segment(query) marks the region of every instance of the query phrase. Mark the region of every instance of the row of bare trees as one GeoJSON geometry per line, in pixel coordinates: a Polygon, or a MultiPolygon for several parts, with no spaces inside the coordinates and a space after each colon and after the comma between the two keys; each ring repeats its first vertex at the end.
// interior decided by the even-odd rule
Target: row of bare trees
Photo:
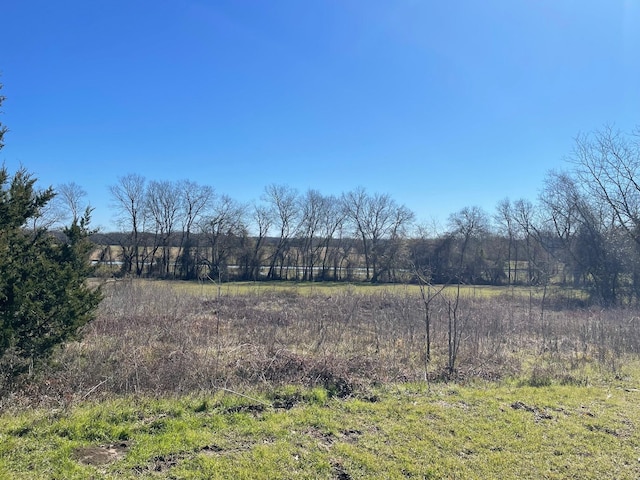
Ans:
{"type": "Polygon", "coordinates": [[[245,205],[217,192],[213,188],[190,181],[148,181],[136,173],[122,177],[110,188],[121,231],[102,241],[119,245],[122,273],[184,278],[207,276],[214,278],[263,279],[404,281],[427,277],[434,283],[528,284],[564,283],[590,289],[595,299],[606,304],[640,296],[640,138],[637,131],[626,135],[608,127],[594,133],[577,137],[566,171],[549,171],[537,201],[503,199],[491,215],[477,206],[466,207],[450,215],[445,231],[429,231],[416,225],[414,213],[387,194],[371,193],[361,187],[334,197],[312,189],[302,193],[286,185],[268,184],[259,201],[245,205]]]}
{"type": "Polygon", "coordinates": [[[121,178],[110,189],[118,217],[119,233],[106,235],[101,242],[119,246],[117,261],[125,274],[188,278],[203,276],[224,279],[231,277],[246,279],[292,279],[309,280],[352,277],[354,269],[362,269],[363,279],[374,281],[391,280],[395,271],[402,266],[403,249],[415,215],[408,209],[396,203],[389,195],[369,194],[363,187],[338,197],[324,195],[316,190],[309,190],[303,194],[285,185],[271,184],[266,187],[260,201],[249,205],[240,203],[225,195],[217,195],[213,188],[188,181],[148,181],[140,175],[130,174],[121,178]]]}

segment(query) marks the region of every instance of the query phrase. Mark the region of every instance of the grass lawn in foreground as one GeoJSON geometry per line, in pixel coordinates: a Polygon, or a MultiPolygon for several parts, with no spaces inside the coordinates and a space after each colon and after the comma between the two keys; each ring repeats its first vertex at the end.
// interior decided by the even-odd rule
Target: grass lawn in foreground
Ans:
{"type": "Polygon", "coordinates": [[[468,386],[452,384],[409,384],[388,386],[346,398],[331,398],[325,389],[282,388],[267,395],[243,396],[224,391],[169,400],[132,397],[77,404],[69,408],[4,412],[0,417],[0,478],[15,479],[160,478],[183,479],[221,478],[246,479],[318,479],[399,478],[520,479],[524,478],[633,479],[640,478],[640,394],[631,378],[596,386],[554,385],[536,388],[512,383],[479,383],[468,386]]]}

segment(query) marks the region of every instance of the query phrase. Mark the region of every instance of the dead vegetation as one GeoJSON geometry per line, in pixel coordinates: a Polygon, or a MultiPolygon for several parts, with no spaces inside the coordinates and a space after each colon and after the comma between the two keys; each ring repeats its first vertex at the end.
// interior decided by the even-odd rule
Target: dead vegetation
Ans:
{"type": "Polygon", "coordinates": [[[292,384],[310,387],[323,386],[333,396],[348,396],[373,384],[416,381],[524,378],[529,385],[544,385],[552,382],[583,383],[594,369],[616,372],[624,360],[640,352],[639,312],[634,309],[580,309],[564,306],[560,300],[547,299],[544,310],[537,299],[520,296],[460,297],[459,349],[454,370],[448,369],[448,298],[435,299],[430,306],[431,336],[431,360],[426,363],[424,304],[418,295],[406,291],[363,293],[346,289],[343,293],[300,295],[288,292],[269,291],[214,297],[184,293],[170,285],[153,282],[121,281],[107,285],[97,319],[86,327],[81,342],[71,343],[57,353],[51,366],[37,378],[30,379],[21,389],[3,397],[3,404],[18,402],[61,405],[88,398],[126,394],[176,395],[195,391],[265,389],[292,384]]]}

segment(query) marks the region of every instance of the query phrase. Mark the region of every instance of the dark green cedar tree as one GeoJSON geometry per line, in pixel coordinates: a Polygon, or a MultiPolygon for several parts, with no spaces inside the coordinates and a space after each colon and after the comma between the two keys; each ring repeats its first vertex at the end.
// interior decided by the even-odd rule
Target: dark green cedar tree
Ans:
{"type": "MultiPolygon", "coordinates": [[[[43,229],[30,229],[24,228],[55,195],[53,189],[37,190],[35,178],[22,167],[11,177],[5,166],[0,167],[0,391],[20,375],[45,362],[59,345],[76,337],[81,327],[91,320],[101,299],[101,289],[88,286],[86,280],[94,273],[89,258],[92,249],[89,226],[91,209],[87,209],[81,218],[76,219],[58,235],[43,229]]],[[[7,128],[0,124],[0,150],[7,128]]],[[[5,98],[0,95],[0,107],[5,98]]]]}

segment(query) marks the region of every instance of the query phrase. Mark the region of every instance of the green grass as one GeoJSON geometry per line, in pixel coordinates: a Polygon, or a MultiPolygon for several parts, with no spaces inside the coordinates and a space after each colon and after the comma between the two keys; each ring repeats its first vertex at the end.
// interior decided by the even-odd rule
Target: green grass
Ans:
{"type": "MultiPolygon", "coordinates": [[[[302,295],[340,295],[361,294],[365,295],[374,294],[407,294],[420,295],[420,287],[416,284],[374,284],[367,282],[303,282],[281,281],[243,282],[231,282],[218,284],[213,282],[160,281],[134,280],[142,284],[151,282],[160,285],[165,285],[184,293],[196,296],[205,296],[214,297],[218,295],[228,296],[245,295],[259,295],[269,293],[288,293],[302,295]]],[[[503,295],[510,295],[518,297],[528,297],[541,298],[544,293],[544,287],[513,286],[461,285],[461,296],[485,298],[503,295]]],[[[548,286],[546,296],[561,295],[567,298],[584,299],[586,294],[582,290],[556,286],[548,286]]],[[[449,284],[444,291],[454,294],[458,286],[449,284]]],[[[438,291],[441,287],[436,285],[433,291],[438,291]]]]}
{"type": "Polygon", "coordinates": [[[640,376],[635,370],[624,379],[619,375],[604,383],[582,386],[554,384],[542,387],[530,387],[517,380],[502,383],[450,384],[407,384],[383,387],[351,398],[333,398],[323,389],[304,390],[293,386],[266,394],[243,396],[224,391],[174,399],[122,398],[93,403],[81,403],[66,409],[4,412],[0,417],[0,478],[16,479],[157,478],[188,479],[214,478],[253,479],[299,478],[401,478],[520,479],[524,478],[633,479],[640,477],[640,391],[636,390],[640,376]],[[108,447],[117,452],[110,461],[89,466],[80,454],[90,447],[100,451],[108,447]]]}

